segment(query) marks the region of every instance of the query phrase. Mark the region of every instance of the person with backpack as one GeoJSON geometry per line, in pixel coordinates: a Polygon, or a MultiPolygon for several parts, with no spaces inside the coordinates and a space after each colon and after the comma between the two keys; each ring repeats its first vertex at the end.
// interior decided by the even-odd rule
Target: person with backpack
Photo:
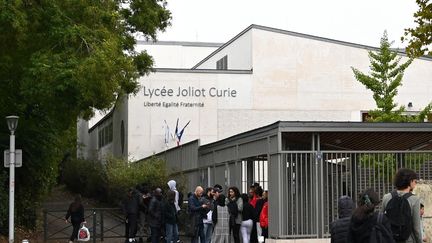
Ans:
{"type": "Polygon", "coordinates": [[[381,212],[374,210],[379,204],[380,202],[378,194],[371,188],[360,194],[357,202],[358,206],[354,211],[350,222],[347,240],[346,242],[353,243],[395,243],[394,239],[393,239],[389,221],[385,215],[381,212]]]}
{"type": "Polygon", "coordinates": [[[351,198],[352,197],[346,196],[341,196],[338,201],[338,212],[339,218],[331,223],[330,225],[331,243],[345,243],[347,238],[348,233],[351,219],[352,212],[355,207],[354,203],[351,198]]]}
{"type": "MultiPolygon", "coordinates": [[[[167,184],[169,188],[169,190],[173,192],[175,196],[173,200],[174,206],[175,204],[176,214],[178,214],[181,209],[181,207],[183,203],[183,194],[178,191],[176,187],[176,183],[177,184],[175,180],[171,180],[167,182],[167,184]]],[[[174,231],[172,232],[173,234],[173,238],[178,240],[179,238],[178,227],[176,223],[176,227],[173,228],[174,231]]]]}
{"type": "Polygon", "coordinates": [[[166,201],[163,206],[163,217],[165,225],[165,229],[166,237],[165,236],[166,243],[172,243],[172,242],[176,243],[178,240],[178,226],[177,224],[178,220],[177,215],[177,211],[175,205],[175,192],[171,190],[170,189],[167,193],[166,197],[166,201]]]}
{"type": "Polygon", "coordinates": [[[400,168],[397,172],[394,178],[394,185],[397,189],[383,196],[383,211],[391,223],[391,227],[394,238],[396,242],[411,243],[422,243],[420,220],[420,198],[412,193],[417,183],[418,175],[412,170],[404,168],[400,168]]]}

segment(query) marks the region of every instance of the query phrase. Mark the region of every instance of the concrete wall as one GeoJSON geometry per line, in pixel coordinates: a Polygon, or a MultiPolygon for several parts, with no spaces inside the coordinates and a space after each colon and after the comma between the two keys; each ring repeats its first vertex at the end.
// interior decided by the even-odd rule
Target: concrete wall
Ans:
{"type": "Polygon", "coordinates": [[[227,46],[220,50],[215,54],[203,63],[196,68],[199,69],[216,69],[216,62],[222,58],[226,55],[228,56],[228,69],[239,70],[251,70],[253,66],[252,65],[252,56],[251,47],[252,49],[251,31],[248,31],[243,35],[236,39],[231,43],[227,46]]]}
{"type": "Polygon", "coordinates": [[[146,50],[148,54],[152,56],[154,61],[153,68],[192,68],[193,66],[211,53],[219,47],[216,43],[197,43],[175,42],[146,42],[140,41],[135,48],[139,51],[146,50]]]}
{"type": "MultiPolygon", "coordinates": [[[[141,91],[135,96],[129,98],[127,119],[128,153],[130,159],[140,159],[176,146],[176,141],[172,138],[178,117],[180,129],[191,120],[183,135],[182,144],[199,138],[202,145],[253,129],[270,124],[278,120],[295,121],[361,121],[361,113],[376,107],[371,92],[355,79],[350,66],[356,67],[365,73],[369,72],[369,62],[367,49],[353,44],[322,40],[265,30],[260,28],[252,28],[204,62],[198,69],[210,68],[215,70],[217,60],[228,54],[228,69],[254,69],[252,74],[216,73],[194,72],[186,70],[167,72],[158,71],[140,79],[141,91]],[[210,97],[208,93],[212,89],[236,91],[236,97],[210,97]],[[173,91],[172,96],[160,95],[163,89],[173,91]],[[202,106],[185,107],[182,103],[202,104],[202,106]],[[177,96],[178,89],[186,89],[186,94],[177,96]],[[168,104],[174,103],[179,106],[162,107],[164,102],[168,104]],[[158,90],[159,95],[149,95],[150,90],[158,90]],[[169,126],[168,143],[164,142],[169,126]]],[[[413,104],[413,111],[419,110],[432,101],[432,60],[416,59],[406,71],[403,84],[396,99],[401,105],[413,104]]],[[[160,60],[163,65],[183,66],[186,62],[179,59],[190,54],[190,60],[205,52],[205,48],[163,45],[146,45],[145,48],[154,53],[156,60],[160,60]]],[[[122,110],[121,118],[125,115],[122,110]]],[[[90,138],[89,143],[95,140],[90,138]]]]}
{"type": "MultiPolygon", "coordinates": [[[[250,109],[251,105],[250,101],[251,83],[249,74],[205,73],[173,73],[157,72],[152,75],[140,78],[141,90],[136,96],[129,98],[129,121],[128,125],[129,133],[129,150],[130,156],[139,159],[176,146],[176,141],[172,139],[178,118],[180,130],[190,121],[183,134],[181,143],[183,144],[199,138],[201,143],[208,143],[221,139],[218,133],[218,123],[220,119],[218,114],[220,110],[229,110],[250,109]],[[217,90],[235,92],[235,96],[229,96],[221,97],[213,96],[209,92],[217,90]],[[172,96],[164,95],[149,95],[150,92],[163,89],[172,90],[172,96]],[[168,144],[164,142],[168,129],[167,124],[169,128],[168,144]],[[177,94],[179,89],[187,92],[179,96],[177,94]],[[199,104],[203,106],[186,106],[190,104],[199,104]],[[192,90],[200,92],[188,92],[192,90]],[[164,108],[164,104],[169,105],[164,108]]],[[[229,119],[227,116],[221,119],[229,119]]]]}

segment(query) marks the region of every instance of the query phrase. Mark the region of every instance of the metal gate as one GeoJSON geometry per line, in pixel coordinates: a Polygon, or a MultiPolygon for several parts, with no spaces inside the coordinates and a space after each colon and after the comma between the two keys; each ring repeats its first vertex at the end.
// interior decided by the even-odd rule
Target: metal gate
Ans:
{"type": "Polygon", "coordinates": [[[373,188],[381,197],[393,189],[392,178],[398,168],[410,168],[417,172],[421,180],[432,180],[432,151],[426,151],[332,151],[298,151],[294,152],[281,152],[282,168],[286,168],[282,172],[284,183],[280,202],[284,202],[281,220],[282,238],[320,238],[329,236],[329,224],[338,217],[337,202],[339,197],[345,195],[351,196],[356,203],[358,194],[368,188],[373,188]]]}
{"type": "MultiPolygon", "coordinates": [[[[121,209],[117,208],[91,208],[85,210],[86,227],[89,229],[92,242],[103,241],[109,239],[125,239],[125,220],[121,209]]],[[[72,227],[71,224],[65,224],[65,210],[52,210],[47,209],[43,210],[44,216],[44,242],[55,240],[64,240],[69,239],[72,231],[72,227]]],[[[139,231],[136,237],[146,237],[148,232],[144,232],[145,227],[143,227],[140,223],[144,221],[139,221],[139,231]]]]}

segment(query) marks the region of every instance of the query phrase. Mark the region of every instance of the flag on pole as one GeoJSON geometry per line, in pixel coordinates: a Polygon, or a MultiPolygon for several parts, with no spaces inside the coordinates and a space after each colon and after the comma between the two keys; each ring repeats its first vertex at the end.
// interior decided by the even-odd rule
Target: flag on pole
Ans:
{"type": "Polygon", "coordinates": [[[177,146],[179,146],[181,141],[181,139],[183,135],[185,128],[189,125],[190,121],[188,121],[186,125],[179,131],[178,130],[178,120],[180,119],[177,119],[177,123],[175,133],[175,135],[177,139],[177,146]]]}
{"type": "Polygon", "coordinates": [[[169,143],[170,137],[170,130],[168,125],[166,121],[167,120],[164,120],[165,126],[165,131],[164,142],[166,146],[167,148],[169,143]]]}

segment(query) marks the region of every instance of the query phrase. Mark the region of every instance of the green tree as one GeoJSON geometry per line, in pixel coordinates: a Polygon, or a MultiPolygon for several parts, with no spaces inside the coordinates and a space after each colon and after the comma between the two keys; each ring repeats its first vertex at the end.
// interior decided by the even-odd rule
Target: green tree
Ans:
{"type": "MultiPolygon", "coordinates": [[[[18,147],[24,150],[23,167],[17,169],[16,182],[17,224],[31,227],[35,227],[35,212],[44,195],[56,182],[59,162],[75,154],[76,117],[90,118],[94,109],[102,110],[111,108],[118,96],[137,93],[139,87],[137,78],[150,72],[153,63],[152,58],[145,52],[136,52],[135,47],[135,37],[140,35],[148,39],[155,39],[158,31],[162,31],[170,24],[171,14],[167,9],[165,0],[111,0],[99,1],[77,0],[19,0],[15,1],[0,1],[0,117],[13,114],[20,116],[16,139],[18,147]]],[[[0,124],[0,145],[4,149],[8,147],[8,130],[5,121],[0,124]]],[[[1,184],[8,185],[8,171],[4,169],[0,173],[1,184]]],[[[7,205],[7,191],[0,190],[0,205],[7,205]]],[[[7,228],[7,217],[0,217],[0,228],[7,228]]],[[[0,215],[7,215],[5,207],[0,207],[0,215]]]]}
{"type": "Polygon", "coordinates": [[[403,41],[408,40],[408,45],[406,49],[409,56],[414,57],[418,57],[424,55],[432,55],[432,51],[431,47],[432,41],[432,2],[429,0],[415,0],[419,8],[417,12],[413,16],[415,17],[415,21],[417,25],[415,28],[409,28],[405,29],[404,36],[400,38],[403,41]]]}
{"type": "Polygon", "coordinates": [[[398,92],[398,87],[402,85],[403,74],[406,68],[412,63],[412,58],[400,64],[401,59],[396,52],[390,49],[391,45],[388,39],[386,31],[381,39],[380,46],[378,52],[369,51],[370,67],[370,74],[366,74],[353,67],[351,67],[357,80],[373,92],[373,97],[377,105],[377,109],[368,111],[370,116],[369,121],[378,122],[422,122],[431,111],[432,107],[432,104],[427,105],[418,115],[411,115],[403,114],[407,111],[404,106],[396,107],[398,106],[394,99],[398,92]]]}

